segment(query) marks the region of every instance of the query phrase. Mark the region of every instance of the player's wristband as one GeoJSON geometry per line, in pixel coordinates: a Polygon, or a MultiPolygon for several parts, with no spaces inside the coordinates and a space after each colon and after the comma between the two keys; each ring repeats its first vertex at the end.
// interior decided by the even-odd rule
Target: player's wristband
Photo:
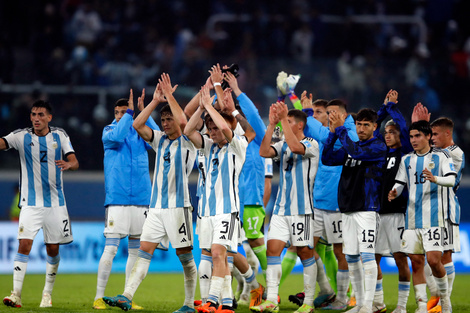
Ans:
{"type": "Polygon", "coordinates": [[[240,114],[238,110],[235,110],[231,113],[233,117],[235,117],[239,114],[240,114]]]}
{"type": "Polygon", "coordinates": [[[134,110],[132,110],[128,108],[126,111],[126,113],[130,114],[132,117],[134,114],[134,110]]]}
{"type": "Polygon", "coordinates": [[[213,84],[214,88],[217,86],[221,86],[221,83],[217,82],[213,84]]]}

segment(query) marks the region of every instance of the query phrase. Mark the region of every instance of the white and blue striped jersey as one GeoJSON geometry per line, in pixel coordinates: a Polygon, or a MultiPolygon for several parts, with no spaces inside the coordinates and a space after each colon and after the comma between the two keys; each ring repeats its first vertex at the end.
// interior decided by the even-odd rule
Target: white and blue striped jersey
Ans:
{"type": "Polygon", "coordinates": [[[19,151],[21,169],[20,184],[20,196],[19,207],[29,206],[36,207],[57,207],[66,205],[63,188],[62,171],[55,163],[56,160],[63,160],[65,156],[75,152],[68,136],[63,129],[55,127],[50,127],[50,130],[46,136],[37,136],[34,132],[32,128],[19,129],[4,137],[7,144],[7,149],[13,148],[19,151]]]}
{"type": "Polygon", "coordinates": [[[462,171],[465,166],[465,156],[463,151],[455,144],[444,149],[449,152],[457,174],[456,180],[453,188],[447,187],[447,195],[449,203],[447,217],[453,224],[459,224],[461,215],[461,208],[456,193],[459,187],[462,175],[462,171]]]}
{"type": "Polygon", "coordinates": [[[191,207],[190,196],[188,186],[188,179],[193,167],[195,159],[197,154],[197,150],[189,139],[183,135],[171,141],[163,131],[153,130],[153,136],[149,143],[156,152],[156,158],[151,198],[149,208],[155,208],[166,209],[186,207],[191,207]]]}
{"type": "Polygon", "coordinates": [[[431,171],[434,176],[444,177],[450,175],[456,175],[452,159],[446,150],[432,148],[429,152],[423,155],[419,155],[415,152],[403,156],[400,166],[395,179],[398,184],[408,185],[409,196],[406,215],[405,226],[408,229],[417,229],[435,227],[444,227],[445,216],[448,208],[447,198],[445,197],[447,188],[436,184],[426,180],[422,172],[426,168],[431,171]]]}
{"type": "Polygon", "coordinates": [[[273,214],[288,216],[293,215],[309,214],[313,213],[313,192],[314,182],[318,166],[320,156],[318,142],[312,138],[306,137],[300,141],[305,147],[305,155],[293,154],[284,140],[272,145],[277,154],[274,159],[280,161],[280,177],[278,191],[273,212],[273,214]]]}
{"type": "Polygon", "coordinates": [[[206,173],[205,186],[202,196],[202,204],[198,214],[201,216],[212,216],[240,211],[239,186],[239,177],[245,161],[248,142],[246,138],[234,134],[231,142],[226,144],[221,148],[208,137],[202,135],[203,141],[203,145],[202,150],[205,157],[205,165],[206,173]]]}

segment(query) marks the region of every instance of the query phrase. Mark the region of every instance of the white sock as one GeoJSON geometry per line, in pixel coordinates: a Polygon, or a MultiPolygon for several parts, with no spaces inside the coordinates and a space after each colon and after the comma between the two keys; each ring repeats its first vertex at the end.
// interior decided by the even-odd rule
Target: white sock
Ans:
{"type": "Polygon", "coordinates": [[[322,262],[321,258],[316,259],[315,261],[317,269],[317,281],[319,285],[320,290],[319,294],[330,294],[334,293],[334,291],[331,286],[327,277],[323,262],[322,262]]]}
{"type": "Polygon", "coordinates": [[[425,276],[426,280],[426,284],[430,292],[431,296],[435,296],[438,297],[439,295],[439,291],[438,289],[432,273],[432,269],[430,267],[428,263],[426,263],[424,269],[425,276]]]}
{"type": "Polygon", "coordinates": [[[439,291],[440,297],[446,299],[444,298],[448,297],[448,281],[447,274],[440,278],[436,277],[434,277],[435,282],[439,291]]]}
{"type": "Polygon", "coordinates": [[[384,303],[383,283],[383,279],[377,279],[373,301],[374,304],[383,305],[384,303]]]}
{"type": "Polygon", "coordinates": [[[194,261],[193,255],[190,251],[189,253],[183,254],[178,256],[180,261],[182,264],[184,272],[184,280],[185,296],[185,300],[184,305],[194,309],[194,297],[196,288],[197,280],[197,269],[196,265],[194,261]]]}
{"type": "Polygon", "coordinates": [[[17,296],[21,296],[21,295],[24,279],[26,272],[29,259],[29,255],[25,255],[23,254],[17,253],[14,260],[13,282],[13,292],[15,292],[17,296]]]}
{"type": "Polygon", "coordinates": [[[254,273],[255,277],[258,273],[258,272],[260,264],[258,259],[256,255],[253,251],[253,250],[247,241],[244,241],[243,243],[243,247],[245,251],[246,257],[247,260],[254,273]]]}
{"type": "Polygon", "coordinates": [[[448,296],[451,297],[453,286],[453,285],[455,278],[455,267],[453,263],[454,262],[451,262],[444,265],[444,266],[446,270],[448,282],[448,296]]]}
{"type": "Polygon", "coordinates": [[[259,284],[256,279],[255,274],[251,267],[249,267],[246,273],[241,274],[241,276],[245,279],[246,283],[246,285],[248,285],[249,290],[259,288],[259,284]]]}
{"type": "Polygon", "coordinates": [[[236,279],[237,283],[237,291],[244,290],[247,284],[246,285],[245,280],[237,267],[234,266],[231,270],[232,277],[236,279]]]}
{"type": "Polygon", "coordinates": [[[59,265],[60,259],[60,254],[55,255],[57,256],[52,257],[48,255],[47,254],[46,261],[47,259],[46,266],[46,273],[45,286],[43,292],[44,293],[52,294],[52,292],[56,277],[59,265]]]}
{"type": "Polygon", "coordinates": [[[232,279],[231,275],[226,275],[224,278],[221,294],[222,296],[222,303],[220,303],[224,306],[228,306],[232,307],[233,305],[233,298],[232,287],[231,285],[232,279]]]}
{"type": "Polygon", "coordinates": [[[281,258],[280,256],[267,256],[266,285],[267,283],[267,300],[268,300],[278,305],[278,299],[279,285],[282,273],[281,258]]]}
{"type": "Polygon", "coordinates": [[[125,273],[126,275],[125,280],[125,284],[127,284],[129,278],[133,267],[137,259],[138,252],[140,245],[140,239],[129,239],[128,242],[128,257],[126,265],[126,269],[125,273]]]}
{"type": "Polygon", "coordinates": [[[347,292],[349,285],[349,270],[341,270],[339,269],[336,276],[337,276],[337,299],[345,303],[347,302],[347,292]]]}
{"type": "Polygon", "coordinates": [[[314,297],[317,278],[317,273],[318,269],[315,263],[315,258],[314,257],[301,261],[303,265],[304,292],[305,292],[304,304],[311,306],[313,306],[314,297]]]}
{"type": "Polygon", "coordinates": [[[106,238],[106,242],[104,250],[99,263],[97,279],[97,288],[96,292],[95,299],[96,300],[104,296],[106,286],[111,272],[113,260],[117,252],[118,247],[120,242],[120,238],[106,238]]]}
{"type": "Polygon", "coordinates": [[[417,284],[419,285],[414,285],[415,299],[417,306],[418,304],[418,310],[419,308],[423,308],[427,309],[427,301],[426,284],[417,284]]]}
{"type": "Polygon", "coordinates": [[[201,255],[201,259],[198,272],[199,272],[199,280],[201,299],[203,304],[207,302],[207,298],[208,298],[211,280],[212,274],[212,257],[210,256],[205,255],[201,255]]]}
{"type": "Polygon", "coordinates": [[[364,297],[364,274],[362,262],[359,255],[346,255],[346,259],[348,263],[350,281],[354,291],[356,299],[357,306],[360,307],[363,305],[364,297]]]}
{"type": "Polygon", "coordinates": [[[377,264],[375,260],[375,254],[371,253],[361,253],[361,257],[363,262],[364,272],[364,299],[363,306],[372,307],[376,288],[377,280],[378,269],[377,264]]]}
{"type": "Polygon", "coordinates": [[[403,281],[399,281],[398,286],[398,301],[397,306],[401,306],[405,308],[406,308],[407,303],[410,291],[410,282],[403,281]]]}
{"type": "Polygon", "coordinates": [[[225,278],[223,277],[212,276],[209,293],[207,300],[217,304],[219,303],[219,295],[221,295],[221,293],[223,286],[225,278]]]}
{"type": "Polygon", "coordinates": [[[152,256],[151,254],[139,249],[138,253],[138,257],[131,272],[128,282],[122,295],[131,300],[132,300],[135,293],[140,284],[146,276],[148,272],[149,267],[152,256]]]}

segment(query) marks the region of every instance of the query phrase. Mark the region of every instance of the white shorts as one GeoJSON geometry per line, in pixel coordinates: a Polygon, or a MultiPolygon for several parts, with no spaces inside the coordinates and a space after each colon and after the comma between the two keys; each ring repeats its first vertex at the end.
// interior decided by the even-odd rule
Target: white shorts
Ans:
{"type": "Polygon", "coordinates": [[[298,247],[302,247],[307,246],[313,249],[314,245],[313,238],[313,214],[282,216],[275,214],[273,214],[270,222],[267,240],[280,240],[286,243],[287,247],[291,245],[298,247]]]}
{"type": "Polygon", "coordinates": [[[401,252],[409,254],[424,254],[431,251],[443,251],[442,239],[443,229],[442,227],[430,227],[432,228],[408,229],[404,231],[402,242],[402,247],[401,252]]]}
{"type": "Polygon", "coordinates": [[[358,212],[342,213],[343,229],[343,253],[346,255],[358,255],[362,252],[375,254],[377,220],[378,214],[373,211],[362,211],[358,212]]]}
{"type": "Polygon", "coordinates": [[[443,243],[443,247],[444,251],[452,250],[455,254],[461,251],[460,244],[459,225],[453,224],[448,220],[446,220],[445,223],[443,243]]]}
{"type": "Polygon", "coordinates": [[[148,211],[148,216],[144,223],[140,240],[159,244],[161,249],[164,249],[168,247],[168,243],[169,241],[174,249],[179,248],[192,247],[193,241],[193,234],[192,215],[190,207],[184,208],[162,209],[153,208],[148,211]]]}
{"type": "Polygon", "coordinates": [[[379,214],[379,220],[377,234],[376,249],[375,253],[380,254],[384,256],[388,256],[397,252],[401,252],[402,244],[402,239],[405,228],[405,217],[403,213],[392,213],[388,214],[379,214]]]}
{"type": "Polygon", "coordinates": [[[343,243],[342,228],[342,217],[341,212],[317,209],[315,207],[314,212],[314,237],[321,237],[331,244],[336,244],[343,243]]]}
{"type": "Polygon", "coordinates": [[[148,213],[148,206],[133,206],[135,205],[117,206],[111,205],[106,208],[106,216],[104,233],[105,237],[108,234],[119,234],[122,239],[127,236],[136,237],[140,236],[142,232],[142,228],[148,213]]]}
{"type": "Polygon", "coordinates": [[[32,207],[28,206],[22,208],[20,212],[18,234],[17,239],[29,239],[33,241],[40,228],[43,228],[44,242],[47,244],[67,244],[73,242],[72,230],[66,206],[52,207],[32,207]]]}
{"type": "Polygon", "coordinates": [[[213,216],[202,216],[199,222],[199,240],[200,248],[210,251],[213,244],[218,244],[226,247],[227,251],[230,252],[237,253],[237,248],[239,240],[240,226],[240,221],[237,213],[228,213],[226,214],[221,214],[213,216]]]}
{"type": "Polygon", "coordinates": [[[243,243],[244,241],[248,241],[248,239],[247,239],[245,231],[243,227],[241,227],[239,232],[238,245],[243,245],[243,243]]]}

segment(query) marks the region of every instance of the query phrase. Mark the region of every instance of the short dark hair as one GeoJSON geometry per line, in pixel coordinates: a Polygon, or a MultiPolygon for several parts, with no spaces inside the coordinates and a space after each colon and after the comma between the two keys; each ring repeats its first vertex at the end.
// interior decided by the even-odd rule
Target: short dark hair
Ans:
{"type": "Polygon", "coordinates": [[[337,106],[341,108],[346,112],[347,112],[347,103],[340,99],[332,99],[334,100],[330,100],[327,104],[326,107],[333,106],[337,106]]]}
{"type": "Polygon", "coordinates": [[[50,103],[50,102],[42,100],[38,100],[34,102],[31,108],[45,108],[48,114],[52,114],[53,111],[52,106],[50,103]]]}
{"type": "Polygon", "coordinates": [[[448,129],[452,131],[454,127],[454,123],[450,118],[444,117],[439,117],[439,118],[435,120],[430,124],[431,128],[436,127],[443,127],[448,129]]]}
{"type": "Polygon", "coordinates": [[[432,130],[429,122],[428,122],[424,120],[422,120],[412,123],[409,129],[409,131],[414,130],[418,130],[416,131],[421,132],[425,135],[432,135],[432,130]]]}
{"type": "Polygon", "coordinates": [[[315,100],[312,104],[314,106],[320,106],[326,108],[328,103],[328,101],[323,99],[319,99],[315,100]]]}
{"type": "Polygon", "coordinates": [[[172,112],[170,107],[169,104],[165,104],[160,110],[160,116],[162,116],[164,114],[168,114],[173,115],[173,112],[172,112]]]}
{"type": "Polygon", "coordinates": [[[376,123],[378,116],[376,112],[372,109],[368,108],[363,108],[365,109],[362,109],[358,112],[356,117],[356,121],[369,121],[373,123],[376,123]]]}
{"type": "Polygon", "coordinates": [[[128,102],[129,100],[125,98],[120,98],[122,99],[118,99],[115,104],[115,107],[122,106],[126,106],[126,107],[128,106],[128,102]]]}
{"type": "MultiPolygon", "coordinates": [[[[235,119],[235,117],[224,112],[219,112],[219,113],[222,117],[226,121],[230,128],[232,128],[232,124],[234,123],[235,119]]],[[[207,113],[204,119],[206,127],[207,127],[208,123],[213,122],[213,121],[212,117],[208,114],[207,113]]]]}
{"type": "Polygon", "coordinates": [[[293,117],[297,122],[302,122],[303,124],[303,129],[305,128],[307,120],[307,114],[304,112],[300,110],[296,109],[292,109],[288,111],[288,115],[289,117],[293,117]]]}

